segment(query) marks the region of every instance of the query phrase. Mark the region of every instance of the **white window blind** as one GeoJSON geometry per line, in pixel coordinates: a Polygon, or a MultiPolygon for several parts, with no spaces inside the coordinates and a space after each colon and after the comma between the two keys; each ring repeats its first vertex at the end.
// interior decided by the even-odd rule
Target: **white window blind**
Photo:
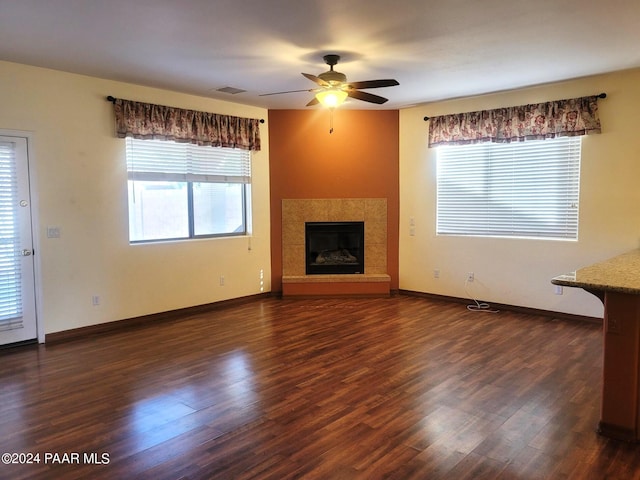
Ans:
{"type": "Polygon", "coordinates": [[[126,145],[127,166],[130,180],[161,181],[183,181],[213,183],[241,183],[248,184],[251,180],[251,162],[250,152],[246,150],[225,148],[207,147],[202,147],[187,143],[180,143],[158,140],[138,140],[127,137],[126,145]]]}
{"type": "Polygon", "coordinates": [[[15,159],[14,143],[0,142],[0,331],[22,327],[22,302],[21,269],[19,251],[20,242],[17,215],[18,202],[17,197],[18,182],[15,159]]]}
{"type": "Polygon", "coordinates": [[[437,157],[437,234],[512,237],[528,237],[554,239],[578,239],[578,215],[581,137],[561,137],[547,140],[506,143],[486,143],[458,146],[438,146],[437,157]]]}

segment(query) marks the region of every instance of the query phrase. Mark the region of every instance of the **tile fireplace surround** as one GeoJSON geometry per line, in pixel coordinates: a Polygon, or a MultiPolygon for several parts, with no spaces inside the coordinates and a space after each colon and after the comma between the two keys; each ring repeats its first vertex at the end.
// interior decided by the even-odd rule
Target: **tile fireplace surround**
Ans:
{"type": "Polygon", "coordinates": [[[390,277],[387,273],[387,198],[347,199],[282,199],[282,236],[283,296],[298,295],[356,295],[390,295],[390,277]],[[336,221],[364,221],[365,233],[365,274],[305,275],[305,222],[334,222],[336,221]]]}

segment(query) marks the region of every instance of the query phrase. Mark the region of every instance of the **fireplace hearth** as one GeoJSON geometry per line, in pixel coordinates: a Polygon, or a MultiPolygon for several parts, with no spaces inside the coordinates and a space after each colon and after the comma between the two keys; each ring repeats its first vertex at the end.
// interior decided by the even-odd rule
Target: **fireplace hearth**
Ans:
{"type": "Polygon", "coordinates": [[[364,274],[364,222],[305,222],[305,247],[306,275],[323,274],[364,274]]]}

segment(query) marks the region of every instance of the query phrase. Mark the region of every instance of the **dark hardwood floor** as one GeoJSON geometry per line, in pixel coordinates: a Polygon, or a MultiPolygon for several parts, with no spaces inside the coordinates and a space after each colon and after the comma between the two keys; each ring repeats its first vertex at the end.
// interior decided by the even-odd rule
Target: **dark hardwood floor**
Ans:
{"type": "Polygon", "coordinates": [[[640,446],[611,440],[594,433],[599,417],[602,351],[600,326],[504,311],[496,314],[468,312],[463,305],[407,296],[373,299],[282,299],[265,297],[243,304],[160,323],[48,346],[26,346],[0,351],[0,453],[38,453],[40,462],[27,465],[0,464],[1,479],[156,479],[266,478],[371,479],[640,479],[640,446]]]}

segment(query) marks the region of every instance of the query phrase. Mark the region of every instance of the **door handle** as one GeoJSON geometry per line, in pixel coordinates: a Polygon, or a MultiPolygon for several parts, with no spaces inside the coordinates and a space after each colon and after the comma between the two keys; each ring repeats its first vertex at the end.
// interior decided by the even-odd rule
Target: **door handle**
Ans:
{"type": "Polygon", "coordinates": [[[28,249],[23,249],[22,251],[22,255],[24,256],[28,256],[32,255],[33,251],[28,249]]]}

